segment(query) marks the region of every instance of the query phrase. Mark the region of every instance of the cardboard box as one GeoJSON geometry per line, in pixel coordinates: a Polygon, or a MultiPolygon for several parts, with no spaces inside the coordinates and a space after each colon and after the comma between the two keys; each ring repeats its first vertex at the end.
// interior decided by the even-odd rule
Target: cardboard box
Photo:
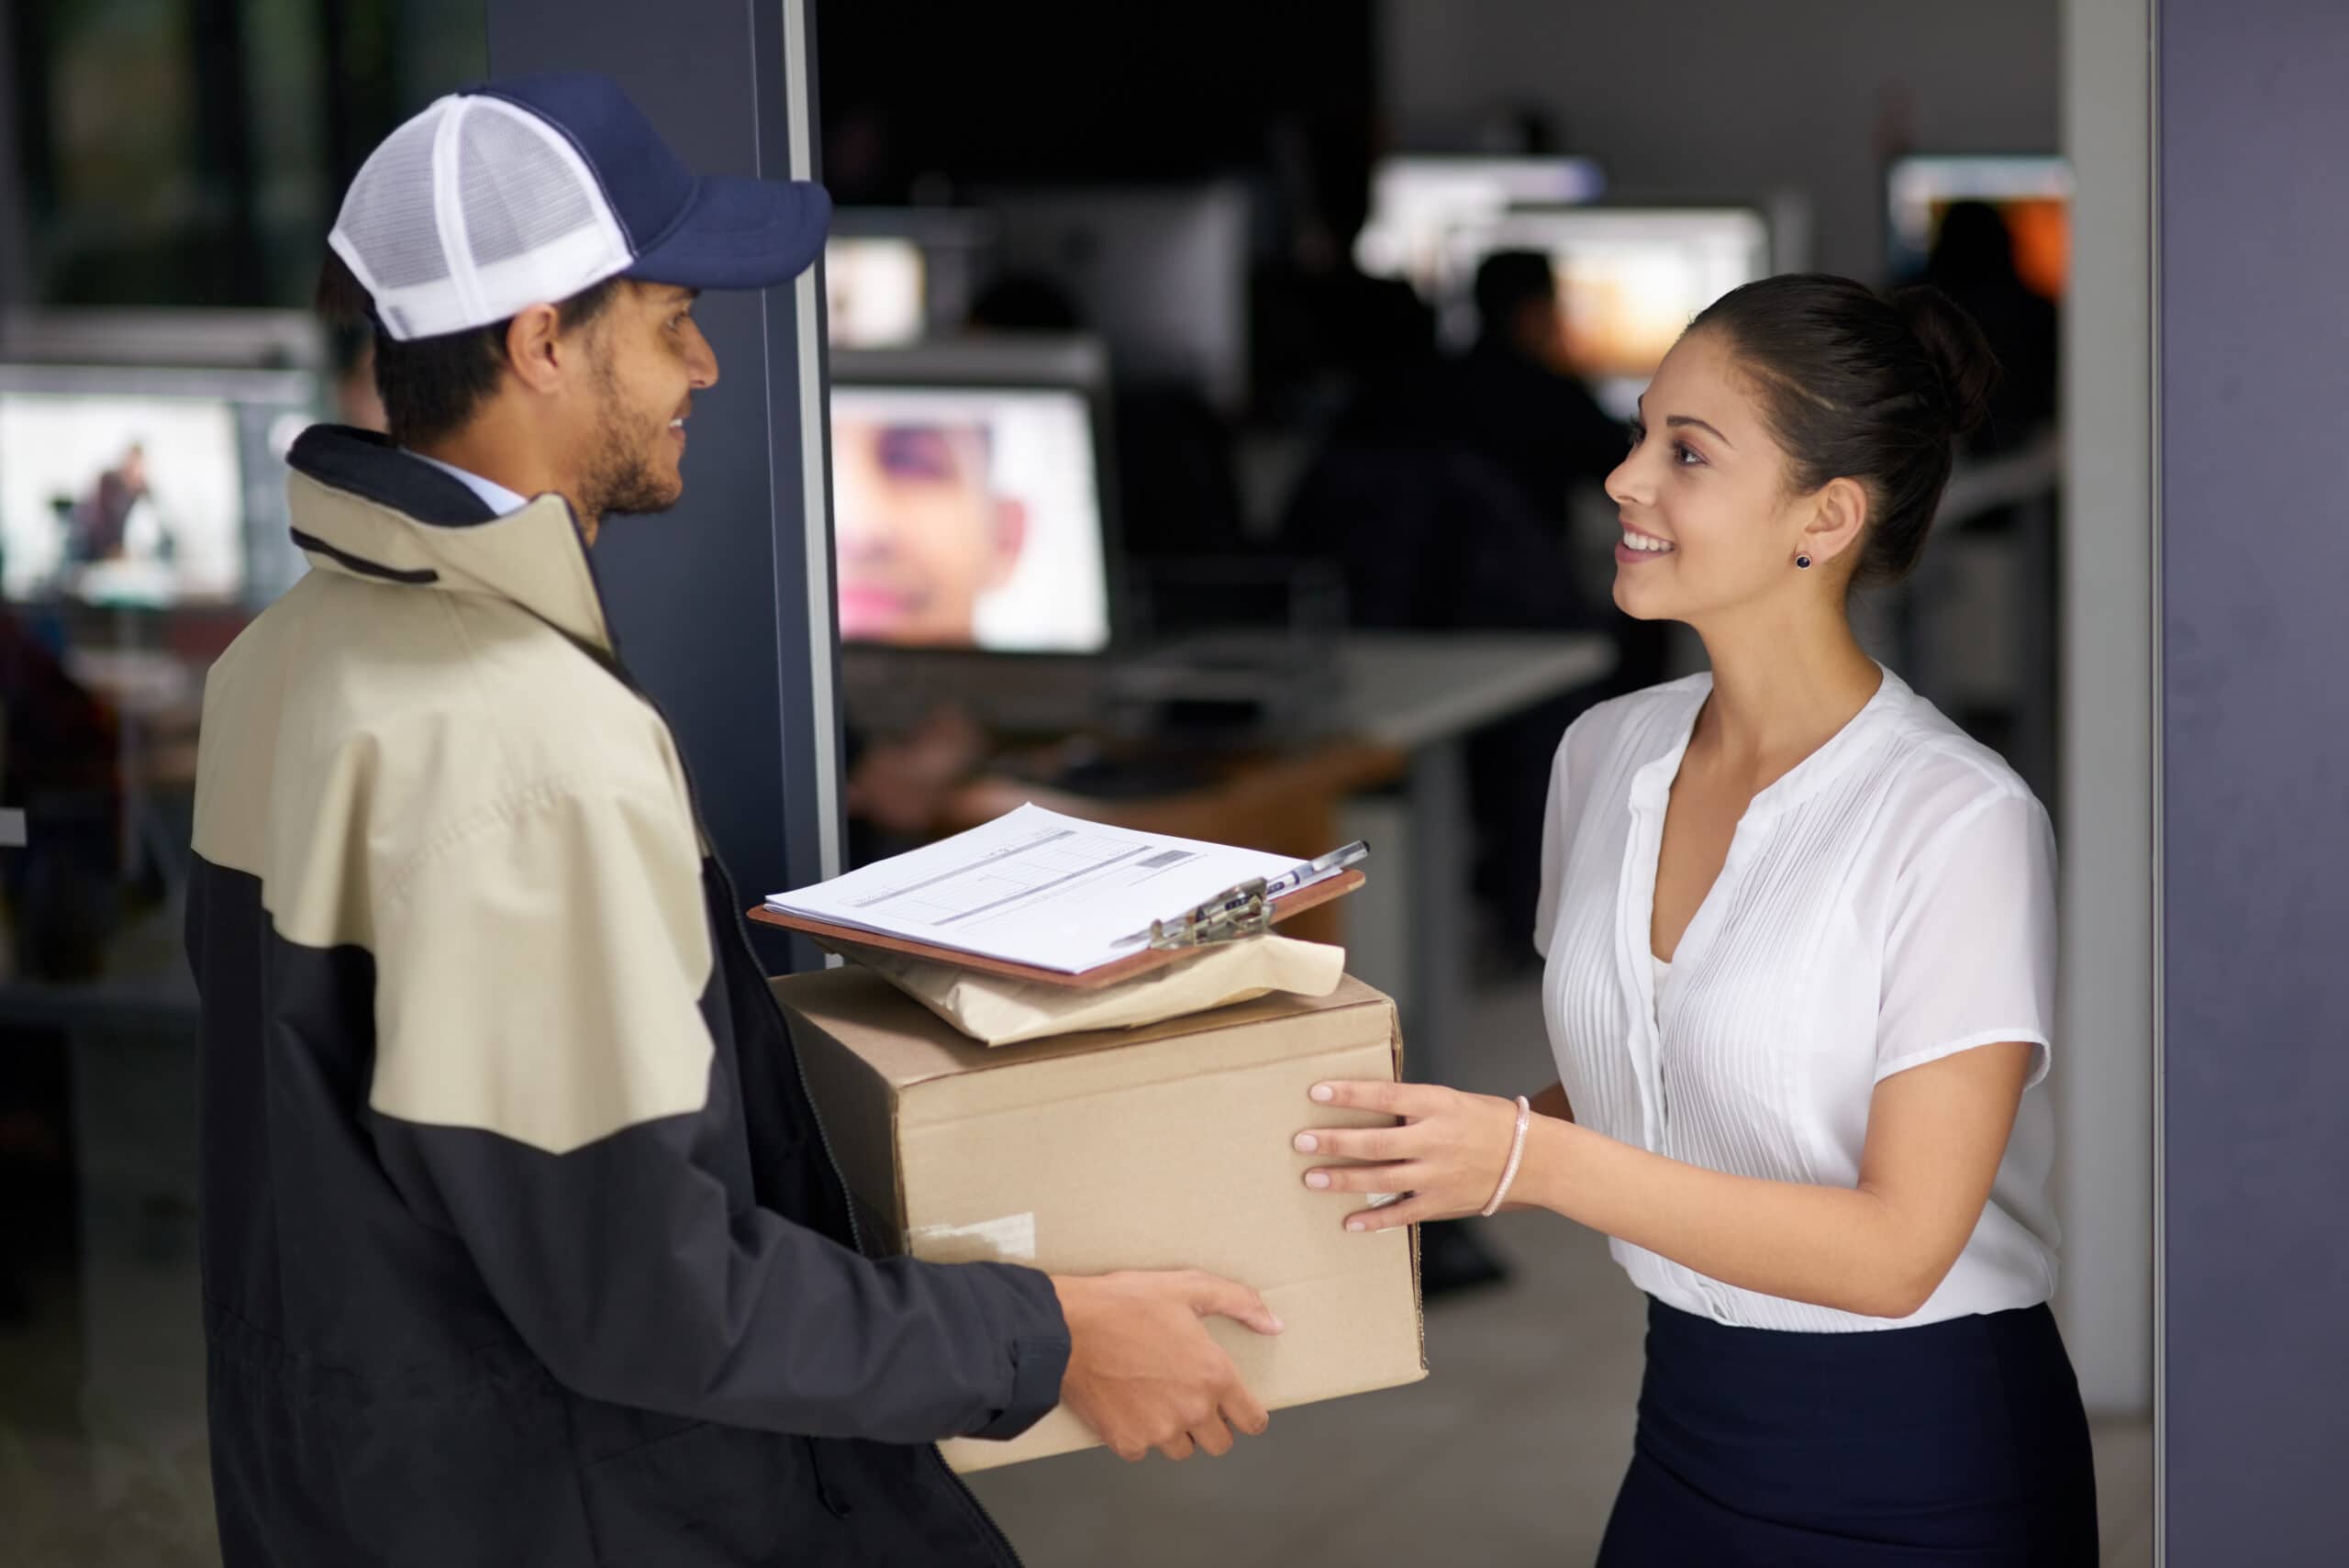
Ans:
{"type": "MultiPolygon", "coordinates": [[[[1136,1029],[1096,1032],[989,1050],[961,1035],[875,975],[849,966],[774,981],[872,1251],[942,1262],[1007,1260],[1064,1274],[1196,1266],[1255,1286],[1286,1327],[1270,1339],[1219,1318],[1208,1324],[1259,1399],[1272,1409],[1407,1384],[1426,1375],[1414,1239],[1407,1229],[1350,1234],[1341,1224],[1362,1195],[1310,1192],[1301,1178],[1317,1159],[1291,1150],[1293,1133],[1314,1125],[1371,1125],[1382,1118],[1314,1106],[1308,1090],[1329,1078],[1395,1079],[1401,1048],[1393,1002],[1351,976],[1323,999],[1279,995],[1136,1029]]],[[[1092,1432],[1063,1408],[1010,1443],[956,1440],[942,1445],[950,1462],[965,1473],[1094,1446],[1092,1432]]]]}

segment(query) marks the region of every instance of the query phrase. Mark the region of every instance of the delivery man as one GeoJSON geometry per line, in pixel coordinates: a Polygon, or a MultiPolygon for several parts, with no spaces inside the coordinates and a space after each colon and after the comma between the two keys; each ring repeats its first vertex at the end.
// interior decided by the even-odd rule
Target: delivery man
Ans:
{"type": "Polygon", "coordinates": [[[740,929],[738,895],[711,858],[674,737],[618,661],[587,550],[608,515],[662,511],[680,496],[688,417],[719,370],[692,316],[696,290],[777,285],[819,254],[829,202],[813,185],[691,175],[611,81],[573,74],[497,82],[438,102],[392,134],[358,173],[339,216],[325,290],[371,317],[388,437],[317,427],[292,452],[293,528],[314,570],[248,628],[210,673],[202,739],[187,942],[202,992],[203,1269],[216,1501],[228,1565],[1008,1564],[1009,1548],[930,1445],[947,1436],[1013,1437],[1063,1400],[1121,1454],[1220,1452],[1267,1419],[1201,1322],[1210,1313],[1279,1331],[1252,1290],[1197,1273],[1054,1278],[1012,1266],[866,1259],[782,1019],[740,929]]]}

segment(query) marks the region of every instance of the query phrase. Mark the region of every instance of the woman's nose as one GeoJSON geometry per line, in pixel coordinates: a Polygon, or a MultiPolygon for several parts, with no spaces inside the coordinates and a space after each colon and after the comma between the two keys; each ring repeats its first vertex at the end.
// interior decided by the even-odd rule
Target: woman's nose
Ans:
{"type": "Polygon", "coordinates": [[[1635,504],[1643,501],[1645,486],[1639,483],[1639,454],[1635,449],[1607,477],[1604,485],[1606,495],[1620,506],[1635,504]]]}

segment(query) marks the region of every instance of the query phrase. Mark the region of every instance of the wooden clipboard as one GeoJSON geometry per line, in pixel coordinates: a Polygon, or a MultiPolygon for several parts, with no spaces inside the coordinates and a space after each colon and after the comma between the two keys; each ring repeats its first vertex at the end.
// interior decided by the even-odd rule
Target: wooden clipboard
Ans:
{"type": "MultiPolygon", "coordinates": [[[[982,973],[1079,991],[1099,990],[1166,967],[1211,948],[1144,949],[1129,957],[1074,974],[1002,961],[772,910],[763,905],[747,912],[751,921],[807,935],[828,950],[852,956],[861,948],[913,956],[982,973]]],[[[1366,879],[1360,870],[1349,870],[1274,900],[1270,915],[1275,923],[1332,901],[1361,887],[1366,879]]]]}

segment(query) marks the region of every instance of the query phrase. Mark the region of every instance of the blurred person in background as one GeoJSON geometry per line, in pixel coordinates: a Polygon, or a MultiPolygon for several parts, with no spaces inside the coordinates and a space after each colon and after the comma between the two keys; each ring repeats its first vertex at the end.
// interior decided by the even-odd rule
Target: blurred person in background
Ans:
{"type": "Polygon", "coordinates": [[[1705,641],[1711,671],[1598,706],[1557,746],[1533,938],[1548,966],[1543,1003],[1559,1079],[1528,1104],[1426,1085],[1345,1083],[1315,1087],[1313,1100],[1404,1118],[1399,1128],[1297,1133],[1297,1150],[1358,1162],[1308,1170],[1308,1187],[1409,1195],[1345,1219],[1363,1231],[1515,1207],[1545,1207],[1599,1231],[1649,1304],[1646,1366],[1633,1455],[1600,1551],[1600,1568],[1819,1564],[1847,1568],[2099,1561],[2092,1451],[2076,1378],[2051,1310],[2059,1236],[2048,1191],[2056,1128],[2044,1089],[2055,995],[2055,851],[2047,812],[2016,773],[1862,651],[1848,617],[1853,584],[1906,575],[1924,547],[1961,439],[1985,414],[1998,367],[1977,328],[1932,288],[1885,298],[1847,279],[1787,274],[1735,289],[1699,316],[1655,373],[1628,456],[1608,480],[1621,522],[1614,597],[1627,615],[1687,623],[1705,641]]]}
{"type": "Polygon", "coordinates": [[[206,689],[186,941],[202,998],[201,1233],[214,1496],[228,1565],[360,1562],[407,1568],[1017,1562],[933,1446],[944,1437],[1010,1438],[1064,1403],[1124,1458],[1223,1451],[1267,1421],[1202,1318],[1281,1330],[1252,1290],[1196,1273],[1055,1277],[1012,1265],[867,1259],[838,1172],[668,728],[619,662],[589,552],[608,517],[668,510],[683,495],[686,422],[719,369],[693,314],[697,290],[778,285],[819,255],[829,203],[812,185],[691,175],[608,78],[558,74],[498,82],[436,102],[370,156],[342,205],[320,294],[330,316],[370,318],[388,435],[316,426],[291,450],[294,532],[312,568],[214,664],[206,689]],[[488,261],[416,229],[416,215],[456,211],[498,248],[488,261]]]}
{"type": "Polygon", "coordinates": [[[151,520],[155,503],[149,481],[144,444],[133,440],[117,462],[101,472],[73,509],[73,528],[69,558],[78,562],[94,563],[121,559],[145,542],[150,550],[163,536],[159,523],[151,520]],[[135,529],[134,521],[143,509],[150,517],[149,527],[135,529]]]}
{"type": "Polygon", "coordinates": [[[1552,259],[1533,251],[1497,251],[1478,267],[1474,287],[1479,328],[1475,344],[1453,366],[1431,410],[1451,439],[1488,458],[1564,535],[1570,496],[1578,485],[1598,486],[1620,460],[1625,443],[1623,423],[1605,413],[1582,382],[1569,354],[1558,281],[1552,259]]]}

